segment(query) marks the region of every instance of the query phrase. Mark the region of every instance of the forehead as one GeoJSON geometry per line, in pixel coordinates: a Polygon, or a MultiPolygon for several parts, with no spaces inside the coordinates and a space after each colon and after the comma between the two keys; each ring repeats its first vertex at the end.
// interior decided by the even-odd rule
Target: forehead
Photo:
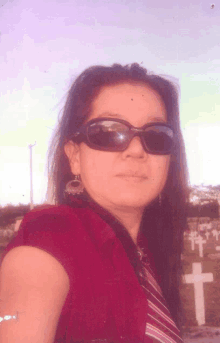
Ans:
{"type": "Polygon", "coordinates": [[[113,116],[118,117],[122,119],[129,120],[132,124],[132,121],[140,122],[140,124],[150,121],[153,121],[154,117],[158,119],[155,121],[163,120],[167,120],[166,109],[163,101],[159,94],[149,86],[144,84],[136,83],[124,83],[111,86],[106,86],[101,89],[98,95],[93,102],[92,107],[92,111],[91,115],[89,119],[100,117],[109,116],[113,116]]]}

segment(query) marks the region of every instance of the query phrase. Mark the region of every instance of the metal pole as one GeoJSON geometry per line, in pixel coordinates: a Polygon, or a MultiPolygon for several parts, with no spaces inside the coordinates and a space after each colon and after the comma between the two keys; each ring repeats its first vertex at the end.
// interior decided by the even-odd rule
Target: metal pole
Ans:
{"type": "Polygon", "coordinates": [[[31,145],[31,144],[29,145],[30,153],[30,209],[32,210],[34,206],[33,203],[33,182],[32,167],[32,148],[36,145],[36,141],[35,144],[31,145]]]}

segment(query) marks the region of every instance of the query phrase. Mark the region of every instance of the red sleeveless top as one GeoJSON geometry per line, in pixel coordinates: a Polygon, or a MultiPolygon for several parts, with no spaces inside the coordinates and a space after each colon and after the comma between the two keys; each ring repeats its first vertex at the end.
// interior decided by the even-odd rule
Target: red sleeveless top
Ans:
{"type": "MultiPolygon", "coordinates": [[[[23,245],[37,247],[51,254],[62,264],[68,274],[70,282],[70,288],[59,319],[54,343],[84,343],[88,342],[101,343],[150,343],[154,339],[147,336],[147,329],[148,313],[150,309],[145,290],[141,286],[124,248],[119,238],[121,230],[126,230],[115,218],[96,203],[72,197],[71,206],[67,205],[38,207],[25,215],[18,234],[9,244],[2,255],[2,259],[12,248],[23,245]]],[[[170,339],[170,343],[182,341],[178,336],[176,340],[170,339]]],[[[158,342],[164,342],[160,338],[158,342]]]]}

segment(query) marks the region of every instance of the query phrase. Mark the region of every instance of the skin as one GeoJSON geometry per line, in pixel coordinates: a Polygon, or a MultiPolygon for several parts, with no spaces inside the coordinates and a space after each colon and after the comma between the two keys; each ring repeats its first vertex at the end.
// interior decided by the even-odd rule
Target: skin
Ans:
{"type": "MultiPolygon", "coordinates": [[[[143,148],[139,137],[134,137],[125,151],[121,152],[109,152],[96,150],[89,148],[84,142],[78,145],[70,141],[65,146],[64,150],[69,160],[72,172],[75,175],[80,174],[82,182],[87,191],[96,202],[111,213],[123,224],[130,234],[134,242],[137,243],[137,237],[144,208],[158,196],[164,187],[167,177],[170,161],[170,155],[153,155],[146,152],[143,148]],[[143,175],[145,177],[126,177],[118,174],[125,174],[127,173],[143,175]]],[[[135,84],[123,83],[118,85],[110,86],[102,88],[99,94],[93,103],[91,116],[87,120],[99,117],[112,117],[124,119],[136,127],[140,127],[147,123],[158,121],[167,122],[167,116],[165,106],[159,94],[148,86],[141,84],[135,84]]]]}

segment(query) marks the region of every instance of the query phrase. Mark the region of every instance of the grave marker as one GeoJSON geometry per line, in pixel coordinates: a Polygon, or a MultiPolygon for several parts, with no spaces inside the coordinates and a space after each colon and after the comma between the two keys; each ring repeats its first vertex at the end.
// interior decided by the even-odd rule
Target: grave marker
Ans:
{"type": "Polygon", "coordinates": [[[207,224],[207,230],[211,230],[212,228],[212,222],[211,222],[207,224]]]}
{"type": "Polygon", "coordinates": [[[190,238],[189,236],[189,240],[191,241],[191,250],[195,250],[195,237],[191,236],[190,238]]]}
{"type": "Polygon", "coordinates": [[[217,231],[218,230],[214,229],[212,231],[213,237],[216,237],[217,231]]]}
{"type": "Polygon", "coordinates": [[[197,322],[199,326],[205,324],[205,311],[204,294],[203,283],[206,282],[212,282],[213,280],[213,274],[211,273],[202,273],[202,270],[201,263],[193,263],[192,265],[193,273],[184,275],[183,280],[184,283],[193,283],[194,285],[195,308],[196,318],[197,322]]]}
{"type": "Polygon", "coordinates": [[[215,239],[218,240],[218,235],[219,237],[220,232],[215,229],[212,230],[213,237],[217,238],[215,239]]]}
{"type": "Polygon", "coordinates": [[[197,231],[191,231],[188,238],[191,242],[191,249],[194,250],[195,250],[195,239],[196,239],[198,235],[197,231]]]}
{"type": "Polygon", "coordinates": [[[198,238],[197,236],[195,243],[199,245],[199,256],[202,257],[203,257],[203,244],[206,243],[206,240],[202,240],[204,239],[200,236],[198,238]]]}
{"type": "Polygon", "coordinates": [[[206,232],[205,234],[207,241],[209,239],[210,233],[211,232],[206,232]]]}
{"type": "Polygon", "coordinates": [[[191,231],[190,236],[196,237],[197,235],[198,237],[198,232],[196,231],[191,231]]]}

